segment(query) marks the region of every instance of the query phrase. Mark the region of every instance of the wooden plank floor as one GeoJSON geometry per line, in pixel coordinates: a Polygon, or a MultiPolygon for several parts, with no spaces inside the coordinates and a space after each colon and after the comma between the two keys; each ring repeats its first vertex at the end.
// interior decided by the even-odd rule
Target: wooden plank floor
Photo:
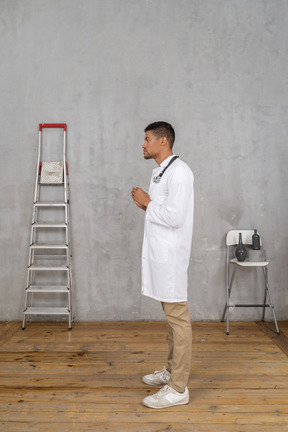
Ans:
{"type": "Polygon", "coordinates": [[[71,331],[67,331],[67,323],[30,323],[23,332],[19,322],[0,323],[0,432],[82,432],[86,431],[137,432],[288,432],[288,359],[284,349],[288,347],[288,322],[280,323],[281,337],[276,335],[272,324],[248,323],[231,323],[230,336],[225,335],[225,323],[193,323],[193,356],[190,383],[190,404],[163,410],[152,410],[142,405],[142,398],[158,390],[142,384],[141,375],[161,369],[166,359],[167,335],[165,322],[109,322],[75,323],[71,331]]]}

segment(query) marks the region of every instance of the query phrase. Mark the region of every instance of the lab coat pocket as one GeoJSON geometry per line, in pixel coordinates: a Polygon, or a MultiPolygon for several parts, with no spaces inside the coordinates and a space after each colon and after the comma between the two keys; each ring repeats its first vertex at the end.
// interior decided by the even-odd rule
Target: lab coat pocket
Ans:
{"type": "Polygon", "coordinates": [[[149,240],[149,255],[151,260],[155,262],[162,263],[164,263],[168,261],[168,241],[163,239],[161,239],[154,237],[150,237],[149,240]]]}

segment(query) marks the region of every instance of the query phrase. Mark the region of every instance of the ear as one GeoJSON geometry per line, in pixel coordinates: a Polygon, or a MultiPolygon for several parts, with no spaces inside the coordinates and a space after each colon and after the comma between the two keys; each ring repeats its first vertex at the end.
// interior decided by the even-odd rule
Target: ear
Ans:
{"type": "Polygon", "coordinates": [[[162,137],[161,140],[161,144],[164,148],[165,147],[168,145],[169,147],[169,145],[168,141],[166,137],[162,137]]]}

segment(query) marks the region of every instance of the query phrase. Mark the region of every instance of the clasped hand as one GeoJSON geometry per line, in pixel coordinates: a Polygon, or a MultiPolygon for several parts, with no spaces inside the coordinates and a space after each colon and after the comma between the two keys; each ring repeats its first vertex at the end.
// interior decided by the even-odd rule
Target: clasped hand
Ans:
{"type": "Polygon", "coordinates": [[[141,188],[137,187],[132,189],[131,194],[133,200],[136,205],[143,210],[146,210],[147,207],[151,201],[150,198],[149,194],[142,190],[141,188]]]}

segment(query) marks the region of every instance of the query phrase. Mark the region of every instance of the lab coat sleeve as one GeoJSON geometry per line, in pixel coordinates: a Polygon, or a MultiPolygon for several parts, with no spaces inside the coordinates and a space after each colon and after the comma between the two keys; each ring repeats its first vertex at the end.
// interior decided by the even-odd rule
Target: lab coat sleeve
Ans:
{"type": "Polygon", "coordinates": [[[193,177],[192,173],[190,174],[179,167],[173,170],[173,174],[170,175],[168,181],[168,195],[164,203],[157,203],[157,201],[151,201],[146,210],[146,220],[161,225],[172,228],[180,228],[184,224],[190,200],[193,199],[193,177]]]}

